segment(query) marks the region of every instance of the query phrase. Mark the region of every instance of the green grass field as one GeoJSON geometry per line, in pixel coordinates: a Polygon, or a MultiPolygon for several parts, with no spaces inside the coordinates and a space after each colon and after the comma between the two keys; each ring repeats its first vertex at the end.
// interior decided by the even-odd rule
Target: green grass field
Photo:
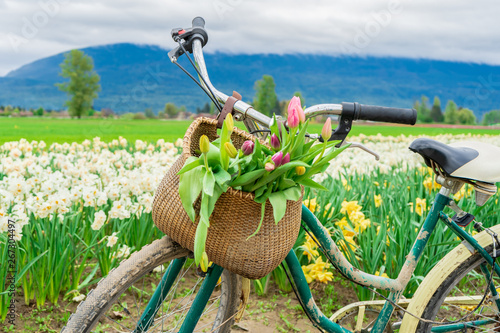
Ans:
{"type": "MultiPolygon", "coordinates": [[[[174,141],[178,138],[182,138],[191,121],[155,120],[91,119],[59,119],[37,118],[0,118],[0,144],[9,141],[16,141],[22,138],[39,141],[43,140],[48,144],[55,142],[81,142],[86,139],[91,139],[97,136],[106,142],[122,136],[132,142],[138,139],[145,141],[155,141],[162,138],[166,141],[174,141]]],[[[364,124],[354,124],[351,135],[375,135],[379,133],[385,136],[412,135],[419,135],[434,136],[440,134],[465,134],[463,133],[500,135],[500,129],[475,129],[441,128],[401,126],[368,125],[364,124]]],[[[322,124],[311,124],[309,132],[320,133],[322,124]]]]}

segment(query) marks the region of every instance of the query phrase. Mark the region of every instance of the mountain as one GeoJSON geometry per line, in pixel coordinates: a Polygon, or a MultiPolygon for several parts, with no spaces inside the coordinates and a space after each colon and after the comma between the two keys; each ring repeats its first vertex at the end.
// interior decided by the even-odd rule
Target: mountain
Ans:
{"type": "MultiPolygon", "coordinates": [[[[471,108],[480,119],[483,112],[500,108],[500,66],[430,60],[383,57],[366,57],[287,54],[283,55],[265,54],[251,55],[214,53],[205,55],[208,70],[213,84],[220,90],[228,94],[235,90],[242,94],[244,101],[251,101],[255,93],[253,87],[255,82],[265,74],[273,75],[276,85],[276,91],[279,99],[288,99],[297,91],[301,91],[308,106],[320,103],[336,103],[344,101],[399,107],[409,107],[424,94],[432,100],[436,94],[441,100],[443,110],[447,100],[452,99],[460,106],[471,108]]],[[[184,105],[191,111],[209,101],[208,97],[179,69],[167,58],[167,51],[157,46],[122,43],[81,49],[93,58],[96,72],[100,75],[102,90],[94,104],[96,109],[108,107],[119,113],[142,111],[149,106],[156,111],[161,110],[167,102],[184,105]]],[[[23,66],[0,78],[0,105],[19,105],[25,107],[43,107],[53,109],[62,109],[66,96],[53,85],[64,80],[58,74],[64,57],[62,53],[23,66]]],[[[186,68],[190,67],[184,55],[180,63],[186,68]]]]}

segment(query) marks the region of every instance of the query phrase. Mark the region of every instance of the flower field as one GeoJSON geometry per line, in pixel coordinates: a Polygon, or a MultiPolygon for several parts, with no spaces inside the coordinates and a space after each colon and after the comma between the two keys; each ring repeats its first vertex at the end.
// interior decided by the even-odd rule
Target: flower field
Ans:
{"type": "MultiPolygon", "coordinates": [[[[154,225],[151,216],[152,201],[156,187],[179,153],[179,142],[171,143],[160,140],[154,143],[140,141],[130,142],[123,138],[106,142],[96,138],[81,143],[47,144],[43,142],[20,140],[0,145],[0,251],[1,259],[0,280],[7,281],[8,241],[9,233],[15,240],[16,289],[26,302],[42,307],[47,302],[55,304],[61,299],[81,301],[97,281],[131,253],[163,235],[154,225]]],[[[349,139],[364,144],[381,155],[377,164],[374,157],[358,149],[347,149],[334,159],[324,175],[315,176],[329,191],[306,190],[305,202],[329,230],[339,246],[354,265],[370,273],[396,277],[424,219],[439,185],[435,184],[431,175],[418,156],[407,149],[412,137],[360,136],[349,139]]],[[[301,232],[295,250],[301,260],[306,277],[310,283],[326,283],[332,279],[332,267],[326,261],[312,239],[301,232]]],[[[440,225],[424,254],[406,292],[410,297],[426,273],[458,241],[440,225]]],[[[499,223],[498,193],[482,207],[476,207],[471,188],[464,187],[456,196],[460,206],[472,213],[487,226],[499,223]]],[[[441,135],[435,139],[444,142],[473,140],[487,142],[500,146],[500,136],[457,136],[441,135]]],[[[0,286],[0,318],[4,321],[10,300],[5,283],[0,286]]],[[[286,280],[279,268],[271,274],[278,286],[288,289],[286,280]]],[[[373,295],[359,287],[355,287],[359,299],[369,299],[373,295]]],[[[254,284],[259,291],[270,278],[265,278],[254,284]]]]}

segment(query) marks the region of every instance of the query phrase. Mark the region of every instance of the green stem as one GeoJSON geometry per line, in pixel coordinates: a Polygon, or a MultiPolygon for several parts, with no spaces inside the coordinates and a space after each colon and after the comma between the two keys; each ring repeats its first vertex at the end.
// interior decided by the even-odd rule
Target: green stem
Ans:
{"type": "Polygon", "coordinates": [[[320,161],[323,156],[326,149],[326,146],[328,142],[326,140],[323,145],[322,150],[319,156],[316,160],[313,165],[315,165],[320,161]]]}
{"type": "Polygon", "coordinates": [[[205,166],[207,171],[209,170],[208,164],[208,160],[207,155],[206,153],[203,153],[204,161],[205,166]]]}

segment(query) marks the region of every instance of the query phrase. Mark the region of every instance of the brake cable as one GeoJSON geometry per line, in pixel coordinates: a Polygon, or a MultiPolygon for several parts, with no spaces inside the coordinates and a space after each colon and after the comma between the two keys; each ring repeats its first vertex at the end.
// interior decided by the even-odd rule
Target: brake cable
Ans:
{"type": "Polygon", "coordinates": [[[180,39],[178,42],[179,45],[186,55],[189,61],[197,73],[206,86],[206,89],[204,88],[201,85],[194,77],[185,70],[176,62],[176,64],[184,70],[184,72],[190,76],[205,92],[210,98],[217,108],[220,114],[221,111],[222,113],[222,108],[215,95],[205,80],[189,55],[189,54],[184,47],[183,42],[182,44],[180,39]],[[208,89],[208,93],[207,90],[205,90],[208,89]]]}

